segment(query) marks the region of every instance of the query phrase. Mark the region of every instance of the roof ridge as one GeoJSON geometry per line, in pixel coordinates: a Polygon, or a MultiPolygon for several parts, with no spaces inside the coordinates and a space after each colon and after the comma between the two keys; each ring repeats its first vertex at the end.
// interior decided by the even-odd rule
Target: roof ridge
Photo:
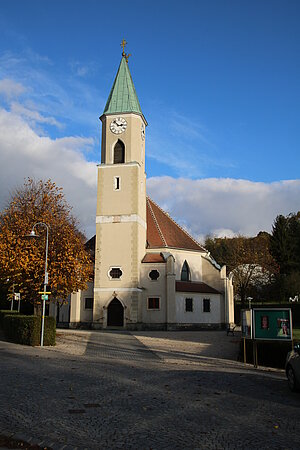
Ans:
{"type": "MultiPolygon", "coordinates": [[[[168,246],[164,236],[161,230],[155,215],[154,213],[150,202],[152,201],[149,196],[147,196],[147,200],[149,205],[151,215],[155,223],[161,238],[166,247],[168,246]]],[[[156,203],[154,202],[153,202],[154,204],[156,203]]]]}
{"type": "MultiPolygon", "coordinates": [[[[206,251],[205,250],[195,238],[194,238],[182,227],[167,213],[154,201],[147,195],[147,199],[148,199],[164,214],[182,231],[195,243],[204,251],[206,251]]],[[[152,212],[152,208],[150,204],[151,210],[152,212]]]]}

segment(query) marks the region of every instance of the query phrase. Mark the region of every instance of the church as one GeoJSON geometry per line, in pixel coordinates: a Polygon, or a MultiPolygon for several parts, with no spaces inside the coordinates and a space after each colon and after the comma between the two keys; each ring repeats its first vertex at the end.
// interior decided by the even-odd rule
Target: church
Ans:
{"type": "Polygon", "coordinates": [[[122,58],[103,113],[100,118],[102,125],[101,163],[98,167],[97,205],[96,214],[96,236],[87,243],[95,256],[94,271],[94,282],[89,283],[87,290],[71,294],[68,305],[59,309],[58,322],[68,322],[69,327],[89,327],[94,329],[119,328],[130,330],[160,329],[161,330],[223,328],[234,321],[233,292],[232,280],[226,275],[226,266],[220,267],[207,251],[150,198],[146,194],[145,149],[147,122],[141,108],[129,69],[128,58],[123,48],[122,58]]]}

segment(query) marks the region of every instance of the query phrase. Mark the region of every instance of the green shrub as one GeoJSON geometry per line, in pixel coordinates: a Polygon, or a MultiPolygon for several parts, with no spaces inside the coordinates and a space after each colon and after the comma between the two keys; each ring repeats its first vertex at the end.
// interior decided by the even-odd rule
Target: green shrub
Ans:
{"type": "MultiPolygon", "coordinates": [[[[6,338],[14,342],[25,345],[37,346],[40,345],[41,323],[41,317],[37,316],[9,315],[5,315],[3,322],[3,327],[6,338]]],[[[54,317],[45,317],[44,338],[44,345],[55,345],[56,325],[54,317]]]]}
{"type": "Polygon", "coordinates": [[[2,329],[3,325],[3,320],[6,315],[19,315],[19,312],[18,311],[4,310],[0,310],[0,326],[2,329]]]}
{"type": "Polygon", "coordinates": [[[47,346],[54,346],[56,343],[56,321],[54,317],[45,317],[44,332],[44,345],[47,346]]]}

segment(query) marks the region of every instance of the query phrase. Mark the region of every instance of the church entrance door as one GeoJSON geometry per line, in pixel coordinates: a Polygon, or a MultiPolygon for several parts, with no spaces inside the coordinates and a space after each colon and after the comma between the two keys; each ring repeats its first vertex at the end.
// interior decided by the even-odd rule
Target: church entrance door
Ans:
{"type": "Polygon", "coordinates": [[[110,303],[108,307],[107,316],[107,326],[123,326],[124,324],[124,309],[120,301],[116,298],[114,298],[110,303]]]}

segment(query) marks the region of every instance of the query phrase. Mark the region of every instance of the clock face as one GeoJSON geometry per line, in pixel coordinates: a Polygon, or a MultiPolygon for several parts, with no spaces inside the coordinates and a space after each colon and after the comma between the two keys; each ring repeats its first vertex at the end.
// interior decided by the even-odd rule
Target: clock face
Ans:
{"type": "Polygon", "coordinates": [[[127,123],[125,119],[120,117],[117,118],[111,121],[110,126],[110,130],[115,134],[119,134],[123,133],[126,129],[127,127],[127,123]]]}
{"type": "Polygon", "coordinates": [[[143,123],[141,126],[141,137],[143,141],[145,138],[145,127],[143,123]]]}

